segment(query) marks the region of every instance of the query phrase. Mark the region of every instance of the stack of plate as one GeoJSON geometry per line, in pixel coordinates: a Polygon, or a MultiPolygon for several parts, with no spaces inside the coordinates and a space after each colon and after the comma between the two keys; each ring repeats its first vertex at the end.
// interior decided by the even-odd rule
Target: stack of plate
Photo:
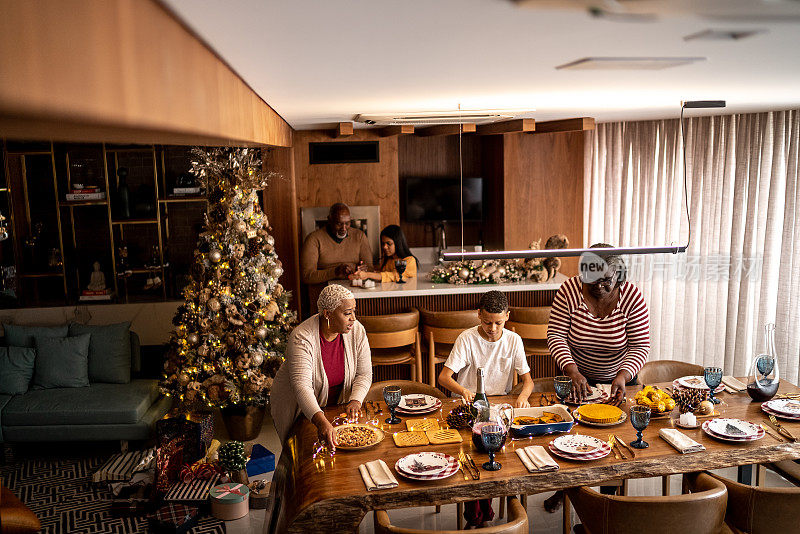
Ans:
{"type": "Polygon", "coordinates": [[[781,418],[793,421],[800,421],[800,400],[790,399],[774,399],[762,403],[761,408],[765,413],[781,418]]]}
{"type": "Polygon", "coordinates": [[[764,437],[765,431],[760,426],[747,421],[731,418],[717,418],[706,421],[702,424],[702,430],[708,435],[717,439],[730,442],[742,442],[758,440],[764,437]]]}
{"type": "Polygon", "coordinates": [[[447,454],[435,452],[422,452],[411,454],[401,458],[395,463],[395,471],[403,477],[414,480],[439,480],[450,477],[458,471],[459,465],[456,458],[447,454]]]}
{"type": "Polygon", "coordinates": [[[571,460],[583,461],[594,460],[606,457],[610,454],[611,450],[610,446],[596,437],[577,434],[561,436],[550,442],[549,447],[550,452],[560,457],[571,460]]]}
{"type": "Polygon", "coordinates": [[[411,394],[402,396],[400,403],[396,409],[397,414],[410,415],[421,415],[431,413],[441,408],[442,404],[441,400],[433,396],[422,394],[411,394]]]}
{"type": "MultiPolygon", "coordinates": [[[[673,388],[677,388],[707,390],[709,389],[703,376],[695,375],[693,376],[685,376],[674,380],[672,384],[673,388]]],[[[714,391],[714,394],[724,392],[724,387],[721,383],[714,391]]]]}
{"type": "Polygon", "coordinates": [[[590,386],[590,393],[588,397],[586,397],[582,403],[578,403],[573,396],[567,397],[565,403],[569,405],[589,404],[598,403],[603,403],[607,401],[608,397],[602,389],[596,387],[590,386]]]}

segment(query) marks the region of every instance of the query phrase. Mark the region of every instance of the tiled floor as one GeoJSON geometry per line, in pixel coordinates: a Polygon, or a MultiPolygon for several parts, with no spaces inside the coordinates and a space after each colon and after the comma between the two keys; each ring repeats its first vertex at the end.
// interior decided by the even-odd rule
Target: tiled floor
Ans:
{"type": "MultiPolygon", "coordinates": [[[[435,513],[434,506],[390,511],[391,522],[397,526],[436,530],[456,529],[456,505],[443,505],[440,514],[435,513]]],[[[550,494],[529,495],[527,509],[531,526],[530,532],[538,534],[560,534],[562,530],[562,510],[549,514],[543,508],[542,503],[550,494]]],[[[265,513],[259,510],[251,510],[249,517],[227,523],[227,534],[264,533],[265,513]]],[[[630,480],[629,485],[629,495],[661,495],[661,478],[656,478],[630,480]]],[[[257,441],[278,455],[280,450],[280,444],[271,420],[266,418],[257,441]]],[[[792,485],[771,471],[767,471],[766,486],[777,487],[792,487],[792,485]]],[[[373,530],[373,514],[368,512],[359,528],[359,534],[371,534],[373,530]]],[[[671,494],[680,493],[681,483],[679,474],[671,477],[671,494]]],[[[736,467],[714,471],[724,476],[735,480],[737,473],[736,467]]],[[[226,438],[224,427],[221,420],[215,425],[221,438],[226,438]]],[[[573,510],[572,517],[573,524],[579,521],[573,510]]],[[[494,499],[495,514],[498,509],[498,500],[494,499]]]]}

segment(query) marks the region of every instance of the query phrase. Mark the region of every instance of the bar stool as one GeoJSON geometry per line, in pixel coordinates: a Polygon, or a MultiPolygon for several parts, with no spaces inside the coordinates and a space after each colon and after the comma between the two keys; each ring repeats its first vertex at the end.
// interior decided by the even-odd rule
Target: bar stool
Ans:
{"type": "MultiPolygon", "coordinates": [[[[526,510],[515,497],[508,497],[509,518],[507,523],[483,528],[474,529],[474,531],[486,534],[527,534],[529,531],[529,520],[526,510]]],[[[462,529],[454,530],[426,530],[403,528],[392,525],[389,518],[388,513],[384,510],[376,510],[374,513],[374,532],[377,534],[459,534],[462,529]]]]}
{"type": "MultiPolygon", "coordinates": [[[[624,497],[603,495],[587,487],[568,488],[567,493],[582,522],[581,526],[575,528],[576,534],[612,532],[616,534],[629,534],[644,532],[651,534],[665,534],[679,532],[698,534],[717,534],[724,531],[724,519],[728,492],[724,484],[713,477],[703,473],[697,473],[694,479],[694,488],[698,493],[661,497],[624,497]]],[[[764,514],[765,521],[774,518],[773,514],[764,514]]],[[[772,529],[768,532],[787,532],[791,530],[772,529]]]]}
{"type": "Polygon", "coordinates": [[[432,311],[421,308],[420,312],[423,322],[423,336],[428,346],[428,359],[427,363],[428,377],[428,384],[434,387],[436,386],[436,365],[445,362],[450,353],[453,344],[460,333],[464,330],[479,324],[477,310],[450,311],[446,312],[432,311]]]}
{"type": "MultiPolygon", "coordinates": [[[[546,377],[558,374],[558,369],[550,354],[549,348],[547,344],[547,329],[551,308],[550,306],[542,306],[538,307],[511,307],[509,320],[506,324],[506,328],[518,334],[522,338],[526,355],[528,359],[532,377],[546,377]]],[[[514,384],[519,380],[515,373],[514,384]]]]}
{"type": "Polygon", "coordinates": [[[411,381],[422,381],[422,363],[420,337],[418,329],[419,319],[419,310],[413,309],[408,312],[385,315],[367,316],[360,316],[358,319],[365,328],[370,347],[373,366],[411,365],[411,381]]]}

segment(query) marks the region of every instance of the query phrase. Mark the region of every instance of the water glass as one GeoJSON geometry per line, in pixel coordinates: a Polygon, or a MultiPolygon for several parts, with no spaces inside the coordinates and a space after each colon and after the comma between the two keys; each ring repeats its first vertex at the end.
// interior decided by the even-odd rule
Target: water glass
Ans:
{"type": "Polygon", "coordinates": [[[719,404],[721,401],[714,396],[714,391],[721,383],[723,374],[723,370],[718,367],[706,367],[704,370],[704,378],[706,383],[710,390],[710,400],[715,404],[719,404]]]}
{"type": "Polygon", "coordinates": [[[395,415],[395,410],[400,403],[401,399],[401,387],[394,385],[384,386],[383,393],[384,400],[392,415],[384,421],[388,424],[397,424],[401,422],[401,419],[395,415]]]}
{"type": "Polygon", "coordinates": [[[635,405],[630,407],[630,414],[631,424],[637,432],[637,440],[630,443],[631,447],[639,449],[643,449],[649,447],[649,443],[648,443],[642,439],[642,431],[649,425],[651,414],[651,409],[645,406],[639,405],[635,405]]]}
{"type": "Polygon", "coordinates": [[[559,399],[561,404],[563,404],[565,400],[570,394],[572,390],[572,381],[570,377],[566,376],[555,376],[554,379],[554,386],[555,392],[559,399]]]}
{"type": "Polygon", "coordinates": [[[403,273],[405,272],[407,265],[406,260],[399,259],[394,262],[395,268],[399,276],[398,283],[402,284],[407,282],[403,279],[403,273]]]}
{"type": "Polygon", "coordinates": [[[481,427],[481,440],[484,448],[489,455],[489,461],[482,464],[482,466],[485,470],[492,471],[500,470],[502,466],[500,463],[495,461],[495,453],[501,449],[505,441],[506,436],[504,427],[497,424],[488,424],[481,427]]]}

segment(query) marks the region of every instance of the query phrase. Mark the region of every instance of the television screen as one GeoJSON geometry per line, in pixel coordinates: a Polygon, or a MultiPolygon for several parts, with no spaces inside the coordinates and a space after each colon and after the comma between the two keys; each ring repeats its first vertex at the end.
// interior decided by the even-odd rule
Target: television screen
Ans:
{"type": "MultiPolygon", "coordinates": [[[[405,209],[405,220],[410,222],[460,221],[460,180],[456,178],[407,178],[406,182],[405,209]]],[[[483,178],[463,178],[463,204],[465,221],[481,221],[483,217],[483,178]]]]}

